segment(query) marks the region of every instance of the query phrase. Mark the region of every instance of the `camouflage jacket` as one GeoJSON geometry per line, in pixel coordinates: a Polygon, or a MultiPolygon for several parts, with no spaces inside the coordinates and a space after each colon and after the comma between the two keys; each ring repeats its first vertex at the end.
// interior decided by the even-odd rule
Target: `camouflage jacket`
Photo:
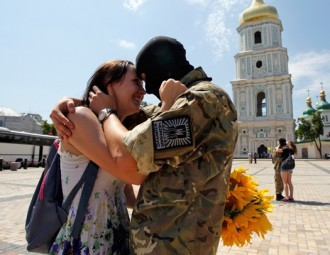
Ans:
{"type": "Polygon", "coordinates": [[[220,236],[229,175],[231,170],[234,149],[237,139],[236,111],[228,95],[220,88],[205,79],[206,75],[200,67],[192,71],[180,81],[192,85],[186,92],[179,96],[175,103],[169,111],[156,113],[148,120],[132,129],[125,138],[124,142],[138,163],[139,172],[149,176],[141,186],[136,205],[133,211],[131,223],[131,233],[135,254],[199,254],[216,254],[220,236]]]}

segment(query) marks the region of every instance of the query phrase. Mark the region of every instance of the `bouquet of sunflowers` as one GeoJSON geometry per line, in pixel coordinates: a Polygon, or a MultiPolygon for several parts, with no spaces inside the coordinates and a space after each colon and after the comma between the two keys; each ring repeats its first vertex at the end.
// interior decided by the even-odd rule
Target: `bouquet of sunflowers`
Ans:
{"type": "Polygon", "coordinates": [[[251,243],[252,235],[253,232],[262,237],[262,239],[267,232],[272,230],[272,225],[265,214],[272,211],[273,206],[270,201],[273,200],[273,196],[266,196],[268,189],[257,189],[258,183],[253,180],[252,176],[246,175],[247,168],[239,167],[232,172],[230,176],[223,222],[221,235],[222,235],[223,244],[227,246],[231,246],[235,245],[241,247],[245,244],[251,243]]]}

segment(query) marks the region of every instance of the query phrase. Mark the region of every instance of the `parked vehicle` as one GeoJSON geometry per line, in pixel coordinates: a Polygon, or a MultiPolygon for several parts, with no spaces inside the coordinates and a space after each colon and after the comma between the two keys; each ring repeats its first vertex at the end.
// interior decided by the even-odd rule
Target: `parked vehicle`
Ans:
{"type": "Polygon", "coordinates": [[[18,158],[14,161],[17,163],[17,168],[20,169],[23,165],[23,159],[22,158],[18,158]]]}
{"type": "Polygon", "coordinates": [[[10,169],[10,162],[9,161],[3,160],[2,164],[2,168],[5,169],[10,169]]]}
{"type": "Polygon", "coordinates": [[[330,153],[326,153],[325,155],[325,159],[330,159],[330,153]]]}

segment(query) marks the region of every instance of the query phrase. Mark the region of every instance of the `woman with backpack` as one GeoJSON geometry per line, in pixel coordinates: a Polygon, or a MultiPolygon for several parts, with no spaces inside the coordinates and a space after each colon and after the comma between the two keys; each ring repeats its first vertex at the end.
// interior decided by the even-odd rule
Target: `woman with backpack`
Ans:
{"type": "MultiPolygon", "coordinates": [[[[99,170],[89,201],[79,237],[77,239],[73,239],[72,227],[75,221],[83,188],[80,189],[72,202],[67,219],[62,227],[49,251],[50,255],[61,254],[130,254],[129,231],[129,217],[127,209],[128,203],[132,207],[136,200],[131,186],[120,180],[106,171],[99,170]],[[129,199],[125,198],[125,187],[129,187],[128,191],[129,199]]],[[[70,139],[62,139],[58,151],[61,161],[61,174],[63,195],[65,199],[82,176],[88,163],[96,159],[86,157],[87,152],[92,149],[96,157],[107,151],[106,142],[102,130],[101,124],[99,125],[100,133],[95,133],[90,123],[98,118],[89,107],[89,95],[94,85],[98,85],[102,91],[108,95],[109,89],[117,97],[118,105],[117,111],[109,109],[104,115],[117,114],[123,119],[127,116],[138,112],[145,93],[141,80],[137,78],[135,67],[132,62],[123,60],[112,60],[101,65],[95,72],[90,79],[82,99],[82,106],[76,108],[76,113],[70,116],[76,126],[70,139]],[[102,141],[104,149],[99,151],[92,146],[95,141],[102,141]]],[[[101,170],[105,166],[99,165],[101,170]]]]}
{"type": "Polygon", "coordinates": [[[284,188],[285,196],[282,200],[283,201],[288,202],[292,202],[294,201],[293,194],[293,190],[294,190],[292,182],[292,177],[293,169],[287,169],[283,168],[283,162],[289,157],[294,157],[294,156],[297,152],[297,150],[295,144],[291,141],[286,142],[286,139],[282,138],[280,138],[278,142],[279,146],[276,152],[280,154],[280,157],[281,161],[280,166],[281,176],[284,188]]]}

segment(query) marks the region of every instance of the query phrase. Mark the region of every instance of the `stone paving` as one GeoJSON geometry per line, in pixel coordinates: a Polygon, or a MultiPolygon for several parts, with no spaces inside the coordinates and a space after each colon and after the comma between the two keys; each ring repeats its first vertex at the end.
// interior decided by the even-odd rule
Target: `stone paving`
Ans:
{"type": "MultiPolygon", "coordinates": [[[[226,247],[219,244],[218,254],[236,254],[234,255],[256,254],[260,255],[265,254],[295,254],[299,255],[310,254],[330,254],[330,160],[296,160],[296,168],[294,171],[293,179],[295,203],[281,202],[274,201],[274,210],[268,216],[273,226],[273,231],[267,234],[264,239],[254,236],[252,240],[252,244],[241,247],[226,247]]],[[[27,208],[39,177],[43,168],[29,168],[25,170],[21,169],[16,171],[4,170],[0,172],[0,254],[12,255],[25,254],[34,254],[26,251],[26,246],[24,226],[27,208]]],[[[247,160],[234,160],[233,167],[243,166],[249,169],[248,174],[255,176],[261,188],[268,188],[271,195],[274,195],[273,164],[268,160],[257,160],[257,164],[249,164],[247,160]]]]}

